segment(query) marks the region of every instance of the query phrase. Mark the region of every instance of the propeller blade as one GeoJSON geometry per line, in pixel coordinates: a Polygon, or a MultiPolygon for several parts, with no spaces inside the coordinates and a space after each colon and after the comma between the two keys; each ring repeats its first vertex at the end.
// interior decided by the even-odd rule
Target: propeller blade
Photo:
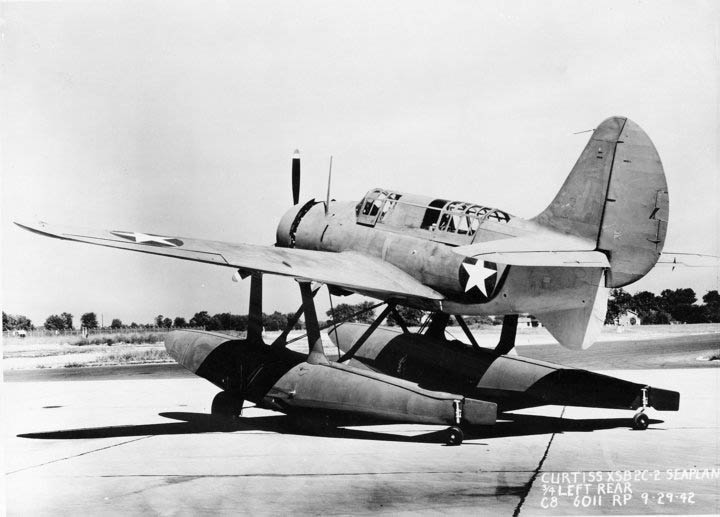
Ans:
{"type": "Polygon", "coordinates": [[[299,200],[300,188],[300,157],[299,150],[295,150],[292,160],[292,189],[293,203],[294,205],[298,204],[299,200]]]}

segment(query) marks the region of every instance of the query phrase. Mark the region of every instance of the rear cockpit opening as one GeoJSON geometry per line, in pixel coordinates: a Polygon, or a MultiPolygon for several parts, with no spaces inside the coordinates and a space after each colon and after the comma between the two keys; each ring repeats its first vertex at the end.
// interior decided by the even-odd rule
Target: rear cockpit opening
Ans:
{"type": "Polygon", "coordinates": [[[433,200],[427,207],[421,226],[422,229],[460,235],[474,236],[479,229],[486,221],[500,223],[508,223],[511,218],[509,214],[499,209],[458,201],[433,200]]]}
{"type": "Polygon", "coordinates": [[[442,213],[437,229],[441,231],[463,235],[474,235],[485,220],[503,223],[509,222],[510,218],[509,214],[502,211],[488,207],[477,205],[470,205],[466,203],[454,201],[447,204],[442,213]]]}

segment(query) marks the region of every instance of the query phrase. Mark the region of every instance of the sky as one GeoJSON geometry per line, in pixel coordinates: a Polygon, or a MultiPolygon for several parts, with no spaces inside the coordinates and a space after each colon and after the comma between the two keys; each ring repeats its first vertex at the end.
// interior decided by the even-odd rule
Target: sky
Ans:
{"type": "MultiPolygon", "coordinates": [[[[6,313],[27,315],[39,326],[49,314],[96,312],[104,321],[149,322],[157,315],[190,317],[198,311],[239,313],[247,310],[249,282],[233,283],[230,269],[43,238],[15,227],[12,220],[43,220],[58,224],[262,244],[274,244],[276,223],[291,204],[290,159],[295,148],[301,149],[303,164],[301,198],[325,197],[329,155],[333,155],[333,198],[357,200],[375,186],[495,206],[521,217],[535,216],[552,200],[590,136],[586,131],[612,115],[629,116],[650,135],[662,159],[669,187],[670,221],[665,250],[720,255],[720,102],[720,3],[711,1],[533,2],[278,2],[183,2],[0,3],[1,62],[0,183],[1,306],[6,313]]],[[[717,269],[657,268],[628,291],[692,287],[700,296],[720,283],[717,269]]],[[[301,299],[292,279],[267,278],[264,310],[294,311],[301,299]]],[[[319,296],[319,311],[327,308],[327,298],[319,296]]]]}

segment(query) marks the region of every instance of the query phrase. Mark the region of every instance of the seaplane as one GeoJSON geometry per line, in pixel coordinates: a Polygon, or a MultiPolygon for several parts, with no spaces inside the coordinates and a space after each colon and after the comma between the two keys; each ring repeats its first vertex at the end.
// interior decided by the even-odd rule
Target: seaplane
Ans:
{"type": "Polygon", "coordinates": [[[467,429],[493,426],[505,412],[545,405],[563,405],[634,410],[631,423],[637,430],[649,427],[648,408],[675,412],[680,406],[677,392],[588,371],[525,358],[513,353],[519,315],[534,315],[563,348],[585,350],[595,342],[605,320],[609,289],[625,286],[645,276],[661,258],[669,217],[668,189],[661,160],[649,136],[627,117],[613,116],[597,126],[562,187],[544,211],[529,219],[477,202],[462,201],[378,188],[371,189],[358,201],[339,201],[329,198],[300,201],[300,159],[297,151],[291,160],[292,207],[280,218],[274,245],[238,244],[126,230],[93,230],[52,225],[45,222],[15,222],[30,232],[60,239],[199,262],[232,269],[236,279],[250,279],[249,326],[245,339],[217,332],[177,330],[170,333],[165,343],[168,353],[182,366],[221,389],[212,402],[211,413],[229,421],[238,418],[246,401],[302,419],[435,424],[449,427],[441,434],[448,445],[460,445],[467,429]],[[264,275],[278,275],[295,281],[303,301],[285,330],[271,343],[264,342],[262,328],[262,283],[264,275]],[[373,298],[382,308],[371,324],[336,322],[325,328],[318,321],[313,297],[323,285],[335,296],[358,294],[373,298]],[[503,319],[499,343],[494,348],[480,347],[463,317],[470,315],[492,315],[503,319]],[[427,325],[412,331],[402,320],[398,305],[428,311],[427,325]],[[290,331],[302,316],[305,322],[308,350],[304,353],[288,348],[290,331]],[[467,337],[467,343],[447,337],[445,329],[453,317],[467,337]],[[337,359],[326,356],[321,333],[324,329],[339,350],[337,359]],[[400,328],[381,326],[391,314],[400,328]]]}

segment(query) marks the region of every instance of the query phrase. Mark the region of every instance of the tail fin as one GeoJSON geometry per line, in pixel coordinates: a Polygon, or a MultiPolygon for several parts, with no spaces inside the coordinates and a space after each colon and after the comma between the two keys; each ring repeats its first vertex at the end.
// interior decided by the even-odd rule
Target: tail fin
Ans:
{"type": "Polygon", "coordinates": [[[605,282],[606,287],[621,287],[642,278],[656,263],[661,253],[666,235],[669,211],[667,183],[659,156],[649,137],[637,124],[624,117],[612,117],[599,124],[567,179],[551,204],[533,220],[542,225],[563,233],[583,238],[594,243],[597,250],[606,253],[611,264],[605,282]]]}

